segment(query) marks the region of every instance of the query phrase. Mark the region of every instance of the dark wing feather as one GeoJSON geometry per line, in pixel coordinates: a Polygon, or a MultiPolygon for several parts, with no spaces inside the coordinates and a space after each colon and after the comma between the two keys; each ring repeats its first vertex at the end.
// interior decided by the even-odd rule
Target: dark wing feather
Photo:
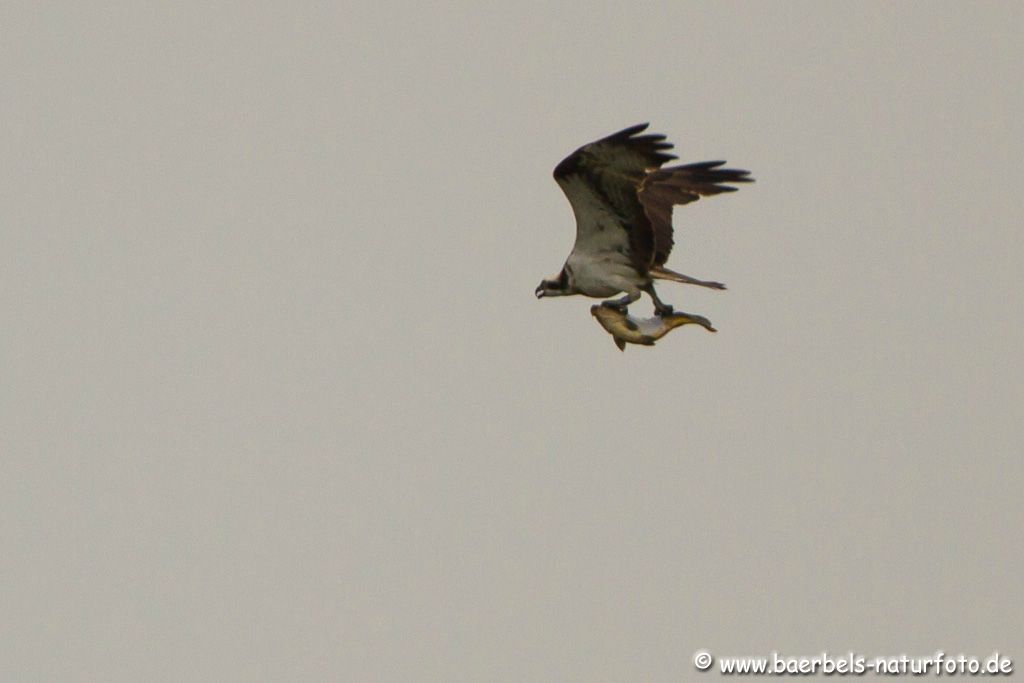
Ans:
{"type": "Polygon", "coordinates": [[[618,176],[620,181],[626,178],[639,182],[647,170],[660,167],[663,163],[678,158],[674,155],[665,152],[674,146],[666,140],[665,136],[655,134],[637,135],[645,130],[649,124],[645,123],[633,126],[581,147],[560,162],[553,172],[556,181],[569,175],[579,173],[586,173],[599,177],[618,176]]]}
{"type": "Polygon", "coordinates": [[[630,127],[579,148],[556,166],[553,176],[567,196],[576,216],[577,232],[574,250],[591,252],[628,247],[631,259],[640,272],[646,273],[655,253],[655,236],[649,218],[637,194],[648,173],[676,157],[665,152],[673,147],[662,135],[639,135],[648,127],[646,123],[630,127]],[[618,235],[607,234],[610,226],[618,235]]]}
{"type": "Polygon", "coordinates": [[[696,201],[700,197],[735,191],[739,189],[722,183],[752,182],[748,171],[735,169],[721,168],[725,161],[710,161],[659,169],[647,174],[640,184],[638,196],[651,226],[654,246],[653,265],[663,265],[667,260],[673,246],[672,205],[681,205],[696,201]]]}

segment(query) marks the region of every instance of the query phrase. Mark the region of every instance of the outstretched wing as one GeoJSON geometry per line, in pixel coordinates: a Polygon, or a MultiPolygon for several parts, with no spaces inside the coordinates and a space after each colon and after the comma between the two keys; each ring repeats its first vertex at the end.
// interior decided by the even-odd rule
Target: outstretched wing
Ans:
{"type": "Polygon", "coordinates": [[[645,176],[640,184],[638,196],[650,225],[653,236],[653,265],[663,265],[667,260],[673,246],[672,205],[681,205],[696,201],[700,197],[735,191],[739,189],[722,183],[752,182],[748,171],[735,169],[721,168],[725,161],[709,161],[655,170],[645,176]]]}
{"type": "MultiPolygon", "coordinates": [[[[634,266],[643,274],[651,264],[656,251],[656,241],[651,222],[638,194],[645,177],[664,163],[677,157],[665,152],[673,147],[662,135],[640,135],[649,125],[641,123],[581,147],[558,164],[554,171],[554,178],[568,198],[576,217],[577,231],[573,252],[594,255],[614,250],[629,256],[634,266]]],[[[669,212],[669,231],[672,218],[669,212]]]]}

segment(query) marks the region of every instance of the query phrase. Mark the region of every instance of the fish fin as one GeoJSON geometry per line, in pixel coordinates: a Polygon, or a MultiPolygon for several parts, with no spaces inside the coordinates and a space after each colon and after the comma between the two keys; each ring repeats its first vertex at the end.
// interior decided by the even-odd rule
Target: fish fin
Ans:
{"type": "Polygon", "coordinates": [[[664,319],[665,323],[670,330],[683,325],[690,324],[696,324],[701,326],[711,332],[716,332],[715,328],[713,327],[708,319],[702,316],[681,312],[676,312],[664,319]]]}
{"type": "Polygon", "coordinates": [[[624,352],[626,347],[626,342],[622,339],[618,337],[613,337],[615,343],[619,350],[624,352]]]}
{"type": "Polygon", "coordinates": [[[648,335],[643,335],[638,339],[637,343],[647,346],[654,346],[656,338],[652,336],[648,335]]]}

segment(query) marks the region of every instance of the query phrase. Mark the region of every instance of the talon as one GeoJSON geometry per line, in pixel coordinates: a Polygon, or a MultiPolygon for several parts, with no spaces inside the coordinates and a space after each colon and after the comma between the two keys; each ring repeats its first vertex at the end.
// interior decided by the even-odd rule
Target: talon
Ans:
{"type": "Polygon", "coordinates": [[[674,312],[674,307],[670,305],[666,305],[657,308],[655,312],[660,317],[664,317],[672,315],[674,312]]]}
{"type": "Polygon", "coordinates": [[[604,301],[600,304],[604,307],[609,308],[618,312],[623,313],[627,313],[628,306],[614,301],[604,301]]]}

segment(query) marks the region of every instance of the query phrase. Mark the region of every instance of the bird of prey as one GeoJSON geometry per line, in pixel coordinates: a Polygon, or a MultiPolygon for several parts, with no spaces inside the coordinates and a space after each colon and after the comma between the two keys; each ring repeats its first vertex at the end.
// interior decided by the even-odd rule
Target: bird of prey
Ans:
{"type": "Polygon", "coordinates": [[[622,298],[603,302],[606,306],[623,312],[645,292],[652,298],[657,315],[671,315],[673,308],[659,299],[653,287],[653,280],[667,280],[724,290],[722,283],[700,280],[674,272],[664,266],[673,246],[672,207],[696,201],[700,197],[735,191],[728,183],[752,182],[748,171],[723,168],[725,161],[711,161],[661,168],[663,164],[678,157],[666,152],[674,147],[663,135],[641,134],[649,126],[645,123],[633,126],[579,148],[556,166],[553,176],[570,202],[576,221],[576,239],[572,250],[558,276],[542,281],[535,291],[537,298],[580,294],[599,299],[626,293],[622,298]]]}
{"type": "Polygon", "coordinates": [[[673,329],[686,324],[698,324],[710,332],[717,332],[708,319],[702,316],[679,312],[642,319],[635,318],[615,308],[602,305],[593,305],[590,312],[612,337],[619,350],[624,351],[627,343],[651,346],[673,329]]]}

